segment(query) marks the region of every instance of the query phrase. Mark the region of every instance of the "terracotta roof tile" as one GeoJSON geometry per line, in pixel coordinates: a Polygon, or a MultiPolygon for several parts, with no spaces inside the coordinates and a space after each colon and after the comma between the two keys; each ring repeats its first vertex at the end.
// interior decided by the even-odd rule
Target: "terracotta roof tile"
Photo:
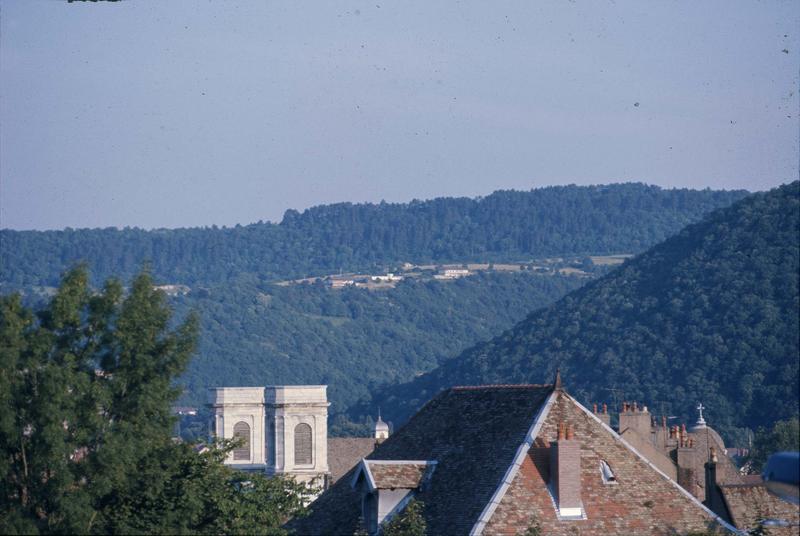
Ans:
{"type": "Polygon", "coordinates": [[[395,489],[399,488],[408,489],[414,489],[420,487],[423,479],[428,471],[430,464],[424,463],[381,463],[367,460],[367,464],[374,480],[375,484],[378,489],[395,489]]]}

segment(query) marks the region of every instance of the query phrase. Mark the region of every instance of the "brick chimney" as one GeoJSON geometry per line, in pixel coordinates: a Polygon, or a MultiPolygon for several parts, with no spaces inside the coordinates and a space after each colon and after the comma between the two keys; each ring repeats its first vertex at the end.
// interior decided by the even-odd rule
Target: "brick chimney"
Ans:
{"type": "Polygon", "coordinates": [[[608,413],[607,404],[603,403],[602,406],[602,411],[600,411],[597,404],[593,404],[593,412],[597,418],[598,418],[608,426],[610,426],[610,414],[608,413]]]}
{"type": "Polygon", "coordinates": [[[581,497],[581,463],[580,442],[574,438],[574,428],[560,421],[558,431],[558,439],[550,445],[550,467],[551,487],[558,509],[559,518],[583,518],[583,511],[581,497]]]}
{"type": "Polygon", "coordinates": [[[724,503],[720,490],[717,483],[717,467],[718,459],[715,447],[710,447],[709,458],[705,465],[705,499],[704,503],[707,507],[716,512],[723,511],[724,503]]]}
{"type": "Polygon", "coordinates": [[[695,466],[696,452],[694,448],[693,442],[690,442],[684,424],[679,431],[678,445],[676,457],[678,484],[698,498],[699,491],[697,487],[695,466]]]}

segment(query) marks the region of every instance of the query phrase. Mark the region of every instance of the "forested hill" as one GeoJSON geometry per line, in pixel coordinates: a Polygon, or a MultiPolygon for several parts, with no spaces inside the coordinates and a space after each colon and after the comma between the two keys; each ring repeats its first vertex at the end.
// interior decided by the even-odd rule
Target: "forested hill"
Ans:
{"type": "Polygon", "coordinates": [[[390,388],[372,401],[384,408],[385,416],[400,422],[442,387],[458,384],[548,382],[559,365],[568,390],[584,402],[613,401],[611,389],[619,389],[618,395],[685,418],[696,415],[693,408],[699,400],[708,407],[707,420],[734,438],[737,426],[753,428],[798,414],[799,302],[798,296],[800,201],[800,183],[796,182],[765,193],[755,194],[691,226],[605,276],[573,292],[551,306],[533,313],[518,325],[490,341],[478,345],[409,384],[390,388]]]}
{"type": "Polygon", "coordinates": [[[289,210],[280,224],[260,223],[229,228],[197,228],[166,230],[108,229],[48,231],[44,232],[0,230],[0,281],[7,290],[32,285],[56,285],[63,270],[78,261],[87,260],[95,285],[112,276],[128,279],[149,260],[155,279],[169,283],[198,284],[224,282],[241,273],[256,273],[267,279],[300,277],[340,270],[365,270],[398,262],[499,261],[548,256],[639,252],[667,237],[716,208],[727,206],[746,195],[745,191],[667,190],[641,183],[586,187],[572,186],[542,188],[530,191],[499,191],[481,199],[445,198],[401,204],[337,204],[311,208],[301,213],[289,210]]]}

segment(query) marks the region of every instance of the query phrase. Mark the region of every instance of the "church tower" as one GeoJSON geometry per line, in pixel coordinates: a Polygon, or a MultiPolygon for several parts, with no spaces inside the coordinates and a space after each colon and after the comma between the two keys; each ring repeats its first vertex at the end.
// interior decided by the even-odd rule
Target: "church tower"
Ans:
{"type": "Polygon", "coordinates": [[[323,485],[325,477],[329,472],[327,450],[327,430],[328,404],[325,385],[307,385],[303,386],[268,386],[264,389],[266,422],[267,461],[266,470],[267,474],[290,474],[298,481],[323,485]]]}
{"type": "Polygon", "coordinates": [[[243,470],[263,471],[265,467],[264,392],[263,387],[224,387],[210,390],[210,405],[213,411],[214,432],[216,436],[227,439],[239,439],[242,443],[230,453],[224,463],[243,470]]]}
{"type": "Polygon", "coordinates": [[[322,487],[329,472],[327,446],[327,430],[328,404],[325,384],[300,386],[228,387],[210,389],[209,405],[213,408],[215,435],[225,439],[240,439],[242,444],[230,453],[224,464],[243,470],[263,472],[270,475],[279,474],[290,475],[300,482],[306,482],[322,487]]]}

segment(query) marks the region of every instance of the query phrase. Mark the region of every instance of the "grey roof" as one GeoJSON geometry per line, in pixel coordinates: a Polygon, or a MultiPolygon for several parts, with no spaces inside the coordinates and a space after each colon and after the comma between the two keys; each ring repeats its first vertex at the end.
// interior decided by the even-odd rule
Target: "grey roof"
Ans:
{"type": "Polygon", "coordinates": [[[375,438],[362,438],[347,437],[343,438],[328,438],[328,463],[332,481],[336,482],[352,469],[360,460],[370,454],[375,447],[376,443],[375,438]]]}
{"type": "MultiPolygon", "coordinates": [[[[539,409],[553,388],[549,385],[499,385],[475,387],[455,387],[442,392],[430,401],[404,426],[380,445],[366,458],[374,460],[428,460],[438,462],[429,483],[417,497],[425,504],[424,514],[429,534],[465,534],[469,532],[502,480],[539,409]]],[[[351,535],[358,527],[361,503],[359,494],[350,486],[354,469],[344,476],[310,505],[310,516],[290,522],[287,527],[302,535],[331,534],[351,535]]]]}

